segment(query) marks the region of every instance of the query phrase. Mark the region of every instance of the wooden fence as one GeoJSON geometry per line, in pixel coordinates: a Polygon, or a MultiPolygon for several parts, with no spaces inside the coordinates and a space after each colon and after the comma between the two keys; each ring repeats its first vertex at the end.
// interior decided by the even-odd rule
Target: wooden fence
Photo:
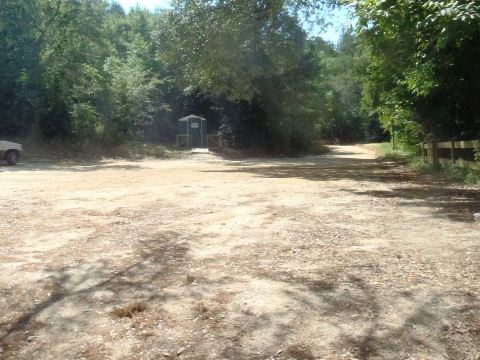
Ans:
{"type": "Polygon", "coordinates": [[[476,160],[476,152],[480,147],[480,140],[473,140],[471,141],[428,142],[422,143],[422,154],[424,161],[433,164],[434,166],[455,164],[457,166],[480,170],[480,162],[476,160]]]}

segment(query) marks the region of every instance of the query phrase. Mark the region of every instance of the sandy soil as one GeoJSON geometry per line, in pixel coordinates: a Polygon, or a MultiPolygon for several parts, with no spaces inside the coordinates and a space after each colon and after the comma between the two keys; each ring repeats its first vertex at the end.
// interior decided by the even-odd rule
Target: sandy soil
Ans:
{"type": "Polygon", "coordinates": [[[87,165],[21,164],[14,168],[0,166],[0,358],[29,359],[393,359],[480,359],[480,225],[472,221],[472,212],[480,210],[480,191],[423,178],[392,164],[378,162],[370,150],[352,146],[338,146],[328,155],[295,159],[259,159],[231,161],[203,154],[184,160],[124,162],[110,161],[87,165]]]}

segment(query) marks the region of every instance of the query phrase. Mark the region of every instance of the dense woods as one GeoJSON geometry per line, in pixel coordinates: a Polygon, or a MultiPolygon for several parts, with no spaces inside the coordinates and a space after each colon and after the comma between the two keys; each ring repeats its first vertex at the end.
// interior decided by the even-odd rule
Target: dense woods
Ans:
{"type": "Polygon", "coordinates": [[[412,142],[432,138],[447,140],[454,139],[471,139],[480,137],[480,103],[477,99],[480,89],[480,4],[474,0],[415,1],[411,0],[385,1],[358,1],[356,11],[359,18],[358,29],[363,47],[368,53],[368,62],[364,92],[365,106],[377,113],[385,129],[396,132],[406,140],[412,142]]]}
{"type": "Polygon", "coordinates": [[[480,6],[474,1],[419,1],[360,0],[350,4],[358,20],[358,29],[346,29],[336,45],[308,35],[305,22],[318,20],[337,2],[261,0],[255,1],[233,0],[219,2],[183,0],[173,1],[171,9],[153,13],[139,7],[127,12],[116,2],[103,0],[3,0],[0,4],[0,137],[33,136],[44,140],[59,139],[81,144],[93,141],[114,144],[133,139],[166,142],[173,142],[178,117],[192,113],[208,117],[210,132],[222,131],[233,147],[256,147],[276,151],[307,151],[313,139],[377,140],[392,132],[399,134],[408,142],[417,142],[426,138],[473,138],[480,134],[480,102],[475,100],[480,90],[480,6]]]}

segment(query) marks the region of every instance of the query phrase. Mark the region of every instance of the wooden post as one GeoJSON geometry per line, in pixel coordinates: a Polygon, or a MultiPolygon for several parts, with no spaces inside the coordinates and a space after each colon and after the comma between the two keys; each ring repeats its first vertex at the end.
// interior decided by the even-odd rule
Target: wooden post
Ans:
{"type": "MultiPolygon", "coordinates": [[[[201,148],[203,148],[204,140],[203,125],[203,119],[201,119],[200,122],[201,128],[200,133],[201,131],[201,148]]],[[[208,142],[207,144],[207,149],[208,147],[208,142]]]]}
{"type": "Polygon", "coordinates": [[[439,170],[438,151],[437,143],[434,138],[434,140],[432,140],[432,161],[433,169],[435,170],[439,170]]]}
{"type": "Polygon", "coordinates": [[[392,146],[392,150],[395,150],[395,135],[393,122],[392,120],[391,127],[391,134],[392,146]]]}
{"type": "Polygon", "coordinates": [[[453,141],[451,141],[451,160],[452,164],[455,164],[455,142],[453,141]]]}

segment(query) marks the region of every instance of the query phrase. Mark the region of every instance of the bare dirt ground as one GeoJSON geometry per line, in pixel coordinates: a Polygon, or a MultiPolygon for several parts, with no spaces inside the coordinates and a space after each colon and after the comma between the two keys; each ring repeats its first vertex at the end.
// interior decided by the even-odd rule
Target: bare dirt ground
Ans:
{"type": "Polygon", "coordinates": [[[125,162],[113,161],[84,165],[22,164],[14,168],[0,166],[0,358],[15,359],[381,359],[480,359],[480,225],[472,221],[472,212],[480,210],[480,190],[419,177],[396,165],[378,162],[371,151],[356,146],[338,146],[329,155],[292,159],[258,159],[233,161],[203,154],[182,160],[125,162]]]}

